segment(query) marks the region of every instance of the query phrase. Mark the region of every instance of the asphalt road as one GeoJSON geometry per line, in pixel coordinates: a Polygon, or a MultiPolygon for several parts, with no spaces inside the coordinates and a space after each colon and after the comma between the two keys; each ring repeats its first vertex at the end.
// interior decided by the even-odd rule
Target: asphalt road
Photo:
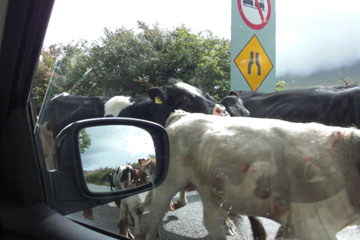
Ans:
{"type": "MultiPolygon", "coordinates": [[[[175,211],[167,213],[160,228],[161,239],[187,240],[196,239],[207,240],[207,232],[202,223],[202,204],[199,196],[195,191],[190,193],[187,193],[188,205],[175,211]]],[[[69,217],[77,220],[103,229],[114,233],[118,233],[117,222],[118,224],[119,213],[120,209],[113,204],[107,204],[94,208],[93,212],[94,216],[94,220],[89,220],[83,217],[82,212],[80,212],[69,215],[69,217]]],[[[250,226],[247,218],[245,216],[241,229],[236,228],[237,236],[227,236],[227,240],[247,239],[253,239],[251,235],[250,226]]],[[[360,226],[353,226],[345,229],[337,234],[337,238],[340,240],[351,240],[360,239],[360,226]]],[[[274,239],[279,225],[275,222],[264,218],[260,218],[264,225],[269,237],[267,238],[270,240],[274,239]]],[[[144,221],[145,225],[149,221],[147,210],[144,214],[144,221]]],[[[130,225],[132,232],[134,232],[134,226],[130,225]]],[[[145,197],[145,194],[140,194],[141,199],[145,197]]]]}

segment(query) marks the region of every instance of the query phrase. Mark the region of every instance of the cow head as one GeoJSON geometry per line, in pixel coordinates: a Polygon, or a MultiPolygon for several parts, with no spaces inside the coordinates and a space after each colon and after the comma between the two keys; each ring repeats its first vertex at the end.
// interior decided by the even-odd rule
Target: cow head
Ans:
{"type": "Polygon", "coordinates": [[[146,178],[146,181],[152,181],[156,173],[156,159],[154,158],[151,159],[140,159],[138,160],[140,167],[141,172],[145,174],[146,178]]]}
{"type": "Polygon", "coordinates": [[[134,170],[135,178],[135,185],[138,186],[146,183],[150,180],[149,179],[147,175],[146,172],[145,172],[140,169],[135,168],[134,170]]]}
{"type": "Polygon", "coordinates": [[[230,115],[231,116],[250,116],[250,113],[243,104],[242,100],[240,97],[240,96],[233,92],[231,92],[230,95],[227,96],[222,99],[220,103],[224,106],[225,106],[226,110],[230,115]]]}
{"type": "MultiPolygon", "coordinates": [[[[164,126],[166,120],[169,115],[175,110],[180,109],[192,113],[196,113],[213,114],[214,109],[217,103],[209,94],[204,93],[199,89],[195,87],[175,79],[169,80],[171,84],[167,86],[163,89],[157,87],[151,88],[147,91],[153,103],[157,105],[160,110],[161,107],[159,118],[159,123],[164,126]]],[[[225,115],[225,111],[224,113],[220,113],[221,115],[225,115]]]]}
{"type": "Polygon", "coordinates": [[[123,168],[120,178],[120,185],[122,189],[124,189],[141,185],[146,183],[147,182],[148,182],[146,173],[140,170],[141,169],[132,168],[131,166],[127,166],[124,170],[123,168]]]}
{"type": "Polygon", "coordinates": [[[133,187],[135,184],[135,175],[133,170],[131,166],[127,166],[122,172],[121,174],[120,181],[120,186],[124,189],[131,187],[133,187]]]}
{"type": "MultiPolygon", "coordinates": [[[[205,93],[205,94],[199,89],[183,82],[179,80],[171,79],[169,81],[169,85],[163,88],[157,87],[150,88],[148,91],[148,98],[142,98],[138,99],[129,97],[117,96],[110,99],[105,105],[105,116],[137,118],[152,121],[164,126],[166,120],[174,110],[181,109],[188,112],[194,112],[208,114],[212,114],[217,103],[209,94],[205,93]]],[[[216,112],[221,115],[226,115],[225,110],[221,110],[218,112],[221,108],[217,108],[216,112]]]]}

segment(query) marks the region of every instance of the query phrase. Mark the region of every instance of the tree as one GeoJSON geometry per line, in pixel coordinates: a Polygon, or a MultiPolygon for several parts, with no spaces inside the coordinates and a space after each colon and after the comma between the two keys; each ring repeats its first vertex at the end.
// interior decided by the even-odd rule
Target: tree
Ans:
{"type": "Polygon", "coordinates": [[[50,80],[52,84],[50,91],[55,92],[52,94],[64,92],[69,92],[77,80],[82,76],[85,66],[80,64],[83,68],[79,68],[78,62],[81,62],[81,57],[83,57],[87,50],[86,46],[87,42],[83,41],[76,42],[78,43],[68,45],[56,44],[51,45],[42,49],[41,55],[38,64],[37,70],[34,77],[34,85],[32,91],[34,101],[37,112],[39,112],[40,108],[45,96],[50,80]]]}
{"type": "Polygon", "coordinates": [[[81,129],[79,133],[79,134],[78,138],[79,142],[80,153],[84,153],[86,148],[87,150],[91,145],[91,139],[89,134],[85,129],[81,129]]]}
{"type": "MultiPolygon", "coordinates": [[[[83,41],[63,46],[56,62],[53,78],[52,94],[59,93],[63,91],[77,95],[100,95],[104,96],[125,95],[138,96],[144,94],[149,87],[167,85],[168,78],[177,78],[196,86],[218,99],[223,98],[230,90],[230,40],[216,38],[208,31],[196,34],[184,26],[177,27],[172,30],[165,30],[156,25],[150,27],[142,22],[138,22],[138,31],[124,28],[119,28],[112,31],[104,28],[104,35],[97,41],[90,44],[83,41]]],[[[43,79],[47,78],[40,71],[37,77],[43,79]]],[[[39,98],[44,94],[38,94],[39,98]]],[[[46,49],[42,54],[46,54],[46,49]]]]}
{"type": "Polygon", "coordinates": [[[54,44],[42,50],[40,59],[39,60],[37,69],[36,73],[34,77],[34,86],[32,90],[33,97],[35,105],[37,112],[39,112],[40,108],[46,92],[48,85],[53,74],[56,59],[61,54],[62,44],[54,44]]]}

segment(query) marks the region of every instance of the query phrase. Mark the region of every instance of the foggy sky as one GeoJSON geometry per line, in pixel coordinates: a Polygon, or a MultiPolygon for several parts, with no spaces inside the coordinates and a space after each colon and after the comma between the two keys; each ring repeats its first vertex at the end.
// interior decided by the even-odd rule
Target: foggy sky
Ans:
{"type": "MultiPolygon", "coordinates": [[[[342,66],[350,65],[360,60],[360,1],[356,0],[276,0],[276,72],[278,77],[287,74],[309,74],[319,69],[323,70],[336,69],[342,66]]],[[[184,0],[180,1],[170,0],[109,0],[105,1],[85,0],[80,1],[62,0],[55,3],[53,14],[45,41],[46,45],[59,42],[69,43],[73,40],[85,39],[96,40],[102,33],[104,26],[112,29],[123,26],[136,29],[137,25],[136,21],[141,20],[150,25],[157,23],[163,28],[171,29],[182,24],[190,28],[196,33],[207,29],[213,32],[217,36],[230,39],[231,23],[231,0],[184,0]]]]}

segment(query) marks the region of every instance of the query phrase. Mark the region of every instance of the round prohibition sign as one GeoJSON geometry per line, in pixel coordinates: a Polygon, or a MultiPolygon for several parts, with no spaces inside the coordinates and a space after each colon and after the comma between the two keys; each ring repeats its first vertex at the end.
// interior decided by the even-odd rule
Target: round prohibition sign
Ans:
{"type": "Polygon", "coordinates": [[[271,7],[270,0],[266,0],[266,5],[263,0],[237,0],[239,12],[243,20],[250,28],[258,30],[264,28],[267,24],[269,22],[271,13],[271,7]]]}

